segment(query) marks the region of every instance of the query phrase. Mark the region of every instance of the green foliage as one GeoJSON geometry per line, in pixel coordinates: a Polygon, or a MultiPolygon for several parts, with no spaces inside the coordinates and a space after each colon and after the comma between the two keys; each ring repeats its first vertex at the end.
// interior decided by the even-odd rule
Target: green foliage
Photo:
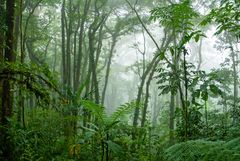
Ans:
{"type": "MultiPolygon", "coordinates": [[[[215,148],[219,146],[222,146],[223,143],[221,142],[213,142],[201,140],[197,140],[193,141],[189,141],[173,145],[172,147],[168,148],[165,152],[165,157],[166,161],[194,161],[192,160],[198,161],[203,160],[204,156],[210,151],[208,150],[215,148]]],[[[218,153],[214,154],[217,155],[218,153]]]]}
{"type": "Polygon", "coordinates": [[[240,27],[239,23],[240,17],[240,13],[239,9],[240,5],[240,1],[238,0],[232,1],[234,0],[224,0],[218,8],[212,10],[205,18],[201,23],[201,25],[205,25],[212,21],[216,22],[218,25],[216,34],[218,35],[224,31],[230,32],[238,38],[240,38],[240,27]]]}
{"type": "MultiPolygon", "coordinates": [[[[188,89],[189,99],[186,103],[188,110],[188,116],[187,121],[189,122],[187,131],[189,139],[194,139],[201,138],[208,134],[207,126],[203,121],[203,116],[207,117],[203,114],[203,108],[208,108],[206,103],[210,97],[215,98],[215,97],[222,98],[224,94],[223,95],[222,80],[223,78],[214,71],[209,73],[202,71],[196,71],[193,65],[187,63],[187,67],[188,89]]],[[[157,78],[158,79],[157,83],[160,90],[161,95],[165,94],[169,94],[170,92],[177,93],[179,89],[178,85],[184,81],[184,72],[178,68],[177,72],[172,72],[171,70],[164,67],[162,67],[157,71],[159,72],[157,78]]],[[[185,120],[184,112],[182,108],[177,108],[175,114],[175,118],[180,118],[181,121],[177,122],[177,128],[176,133],[177,131],[178,140],[183,140],[185,132],[185,123],[184,118],[185,120]]]]}
{"type": "MultiPolygon", "coordinates": [[[[203,115],[200,111],[200,109],[203,107],[191,106],[190,106],[188,110],[188,118],[187,118],[189,123],[187,131],[188,135],[188,139],[196,139],[201,138],[205,135],[203,134],[207,131],[205,131],[204,124],[202,120],[203,115]]],[[[176,127],[177,126],[176,130],[177,140],[179,140],[181,141],[185,139],[185,126],[184,119],[183,121],[184,116],[182,116],[182,110],[178,108],[175,113],[175,117],[183,119],[177,123],[176,127]]]]}
{"type": "MultiPolygon", "coordinates": [[[[123,142],[119,143],[117,138],[123,136],[124,134],[118,136],[119,132],[117,135],[116,131],[122,130],[117,128],[122,125],[120,124],[126,124],[126,122],[124,118],[124,116],[131,114],[134,109],[135,109],[136,105],[135,106],[135,101],[120,106],[115,112],[110,115],[107,115],[104,109],[105,108],[100,105],[96,104],[91,101],[86,100],[82,100],[81,103],[83,106],[83,108],[89,111],[95,119],[97,121],[93,121],[93,123],[88,122],[88,127],[81,127],[87,132],[83,133],[86,134],[82,137],[84,138],[84,142],[83,146],[88,146],[88,148],[93,149],[98,153],[98,156],[103,156],[106,154],[102,154],[95,150],[98,149],[101,151],[101,148],[107,151],[115,157],[122,159],[123,151],[122,143],[123,142]],[[94,143],[89,147],[88,141],[92,140],[94,143]]],[[[79,156],[84,155],[89,155],[89,153],[85,153],[86,151],[79,153],[79,156]]],[[[129,125],[124,125],[127,126],[129,125]]],[[[126,148],[125,151],[126,153],[126,148]]]]}
{"type": "Polygon", "coordinates": [[[100,125],[106,125],[108,127],[113,125],[119,122],[120,121],[125,121],[122,119],[125,115],[130,114],[131,114],[134,109],[136,105],[134,100],[133,102],[124,104],[118,107],[115,112],[113,112],[109,117],[106,113],[104,109],[105,108],[101,106],[92,102],[93,101],[83,100],[82,103],[85,109],[86,108],[88,110],[95,116],[98,121],[102,121],[100,123],[100,125]]]}
{"type": "Polygon", "coordinates": [[[118,107],[114,113],[112,114],[111,115],[109,119],[112,122],[120,121],[123,120],[124,121],[123,117],[128,114],[131,114],[134,109],[135,109],[136,105],[135,101],[132,101],[132,102],[124,104],[118,107]]]}
{"type": "Polygon", "coordinates": [[[52,160],[60,156],[64,159],[66,152],[66,148],[62,134],[64,126],[63,122],[64,120],[60,114],[53,110],[49,110],[39,108],[28,112],[32,113],[26,119],[27,128],[25,129],[21,128],[15,120],[11,120],[12,126],[9,132],[15,147],[14,152],[14,156],[16,160],[27,160],[31,161],[34,160],[43,161],[52,160]]]}
{"type": "Polygon", "coordinates": [[[159,20],[160,24],[161,24],[167,28],[170,28],[176,30],[176,32],[179,32],[193,30],[194,23],[193,25],[192,20],[192,19],[198,17],[198,15],[190,5],[190,4],[189,0],[186,0],[182,2],[177,4],[172,4],[169,6],[164,7],[160,7],[156,8],[151,11],[151,16],[150,20],[155,20],[153,21],[159,20]]]}
{"type": "MultiPolygon", "coordinates": [[[[207,74],[203,71],[196,71],[194,66],[190,63],[187,63],[187,67],[188,73],[187,71],[188,85],[189,89],[192,93],[192,103],[196,105],[199,105],[196,101],[197,98],[201,98],[202,100],[207,101],[210,91],[213,95],[218,96],[222,96],[222,90],[219,86],[223,83],[222,80],[223,78],[216,72],[214,71],[208,74],[207,74]]],[[[162,67],[158,69],[157,83],[159,86],[157,87],[161,90],[160,94],[167,94],[171,91],[175,93],[177,92],[179,82],[184,81],[184,72],[180,69],[179,69],[175,72],[173,72],[165,67],[162,67]]]]}
{"type": "MultiPolygon", "coordinates": [[[[62,95],[57,84],[56,76],[51,73],[48,67],[43,64],[55,55],[54,62],[60,62],[58,53],[61,49],[59,45],[61,35],[59,25],[59,21],[61,0],[48,1],[34,0],[25,2],[25,7],[20,25],[25,33],[20,33],[25,42],[18,42],[25,44],[27,51],[22,52],[28,54],[31,61],[41,65],[13,63],[0,63],[0,79],[8,79],[14,85],[14,89],[21,88],[23,94],[34,94],[42,106],[28,109],[28,95],[25,97],[23,109],[19,110],[18,103],[13,102],[14,110],[25,116],[25,120],[16,120],[16,116],[9,118],[11,125],[8,132],[14,147],[14,160],[36,160],[41,161],[60,160],[82,160],[86,161],[111,160],[116,161],[127,160],[146,161],[150,160],[183,161],[240,160],[240,137],[240,127],[231,125],[230,113],[240,114],[239,110],[231,111],[227,105],[233,106],[231,91],[231,86],[233,82],[232,71],[224,68],[207,73],[203,71],[196,71],[194,66],[185,60],[188,54],[184,46],[193,40],[198,41],[205,36],[196,24],[199,15],[189,0],[182,0],[178,3],[163,2],[161,4],[154,1],[142,0],[136,5],[134,0],[129,0],[134,6],[137,11],[142,9],[144,16],[148,6],[157,5],[163,5],[151,10],[150,20],[158,21],[166,32],[166,42],[169,37],[169,46],[154,54],[160,54],[160,60],[169,60],[169,65],[163,62],[157,72],[157,83],[161,95],[166,95],[170,93],[176,94],[181,90],[186,96],[181,103],[187,109],[185,121],[184,109],[176,108],[175,117],[177,127],[173,130],[174,140],[169,140],[169,110],[164,108],[161,112],[157,127],[151,127],[151,122],[147,122],[146,126],[133,128],[129,124],[133,111],[136,107],[135,101],[120,106],[116,111],[109,115],[106,112],[104,107],[89,100],[83,100],[82,96],[90,90],[94,95],[94,86],[92,82],[91,67],[87,67],[89,48],[89,26],[98,28],[103,14],[110,17],[103,26],[103,33],[99,30],[95,31],[93,48],[97,64],[101,64],[103,60],[107,63],[107,57],[102,57],[101,52],[108,46],[109,36],[113,36],[113,41],[117,42],[120,36],[129,34],[130,32],[142,30],[139,26],[139,19],[131,15],[123,2],[100,0],[91,1],[89,12],[85,13],[84,9],[86,1],[66,1],[65,16],[65,27],[67,36],[64,40],[69,41],[69,47],[62,48],[69,56],[69,76],[74,76],[74,79],[68,77],[72,85],[77,77],[71,68],[77,68],[81,70],[80,80],[81,84],[77,92],[70,87],[64,91],[64,99],[61,99],[62,95]],[[223,111],[216,106],[216,110],[207,110],[207,104],[211,109],[215,107],[209,102],[216,97],[220,98],[220,104],[224,106],[223,111]],[[170,147],[168,145],[183,139],[185,127],[187,127],[187,136],[190,141],[178,143],[170,147]],[[60,97],[54,104],[49,104],[57,92],[60,97]],[[41,11],[33,12],[34,6],[39,3],[41,11]],[[82,26],[83,32],[82,41],[78,38],[82,26]],[[77,62],[78,55],[82,55],[80,66],[77,62]],[[21,121],[25,121],[26,127],[21,127],[21,121]],[[86,16],[86,22],[81,26],[84,16],[86,16]],[[55,43],[55,50],[52,44],[53,38],[55,43]],[[181,86],[185,84],[186,92],[181,86]],[[207,140],[190,140],[203,138],[207,140]],[[57,14],[53,14],[53,7],[57,14]],[[53,106],[58,108],[44,108],[53,106]],[[89,76],[89,80],[83,80],[89,76]]],[[[239,38],[240,34],[239,29],[239,0],[223,0],[220,6],[212,11],[201,24],[205,25],[211,21],[217,22],[217,35],[226,31],[239,38]]],[[[0,25],[5,19],[3,11],[5,4],[1,4],[0,19],[0,25]]],[[[0,31],[6,32],[5,26],[1,24],[0,31]]],[[[161,107],[170,105],[161,100],[161,107]]],[[[57,63],[53,63],[54,69],[60,69],[57,63]]],[[[134,64],[132,68],[144,66],[140,64],[134,64]]],[[[14,101],[19,98],[14,90],[14,101]]],[[[238,98],[236,102],[238,109],[240,100],[238,98]]],[[[142,22],[148,23],[144,17],[142,22]]],[[[149,105],[153,103],[150,98],[149,105]]],[[[147,59],[145,64],[149,64],[147,59]]],[[[1,47],[4,47],[4,41],[1,47]]]]}
{"type": "Polygon", "coordinates": [[[181,80],[178,78],[182,78],[180,77],[179,76],[183,74],[181,70],[179,70],[175,73],[173,73],[170,69],[163,67],[162,67],[158,69],[158,73],[157,80],[158,87],[161,91],[160,94],[167,94],[171,92],[176,93],[177,93],[178,89],[178,85],[181,80]],[[176,74],[177,73],[179,74],[176,74]]]}
{"type": "MultiPolygon", "coordinates": [[[[179,58],[182,51],[186,47],[184,47],[189,41],[193,39],[197,42],[199,41],[200,37],[207,37],[200,30],[196,30],[197,27],[194,21],[195,19],[199,17],[199,15],[193,8],[189,0],[185,0],[178,3],[172,3],[171,5],[167,6],[159,7],[155,8],[150,12],[151,14],[150,20],[157,21],[159,21],[161,26],[168,30],[172,31],[172,35],[175,40],[174,45],[167,48],[171,55],[179,58]],[[177,42],[178,37],[179,38],[179,42],[177,42]]],[[[165,53],[161,52],[160,54],[161,58],[164,58],[165,53]]],[[[179,71],[175,71],[176,73],[179,71]]]]}
{"type": "Polygon", "coordinates": [[[60,94],[61,94],[57,87],[57,85],[56,81],[47,66],[41,67],[38,66],[33,64],[27,65],[29,64],[11,63],[1,63],[0,66],[0,78],[3,79],[7,79],[11,81],[20,87],[33,93],[37,98],[42,100],[46,103],[48,104],[50,100],[50,92],[49,90],[51,89],[60,94]],[[20,79],[19,76],[23,76],[23,79],[20,79]]]}
{"type": "Polygon", "coordinates": [[[209,96],[210,91],[213,95],[214,96],[222,96],[222,91],[220,87],[219,87],[222,83],[219,79],[218,75],[215,72],[211,72],[207,74],[205,72],[201,71],[199,71],[195,76],[191,82],[190,88],[192,92],[193,90],[192,97],[192,103],[196,104],[195,100],[196,98],[200,98],[204,101],[207,101],[209,97],[209,96]]]}
{"type": "Polygon", "coordinates": [[[181,2],[176,4],[175,3],[168,6],[153,8],[155,9],[151,10],[151,15],[150,20],[156,21],[158,20],[163,27],[169,30],[169,29],[173,31],[173,35],[176,39],[179,35],[177,34],[183,34],[183,37],[180,35],[180,39],[179,44],[175,44],[175,46],[169,47],[169,50],[172,55],[176,54],[175,52],[181,53],[182,48],[183,49],[184,45],[188,43],[193,37],[196,42],[198,42],[201,36],[202,37],[206,37],[200,30],[196,30],[196,26],[194,22],[194,17],[195,19],[200,16],[199,15],[193,8],[189,0],[185,0],[181,2]]]}
{"type": "Polygon", "coordinates": [[[227,142],[219,141],[214,142],[210,141],[198,140],[185,142],[174,145],[166,150],[165,153],[165,159],[168,161],[193,161],[191,160],[200,161],[216,161],[214,160],[223,161],[227,160],[230,161],[235,161],[239,160],[240,156],[239,148],[240,138],[237,138],[227,142]]]}

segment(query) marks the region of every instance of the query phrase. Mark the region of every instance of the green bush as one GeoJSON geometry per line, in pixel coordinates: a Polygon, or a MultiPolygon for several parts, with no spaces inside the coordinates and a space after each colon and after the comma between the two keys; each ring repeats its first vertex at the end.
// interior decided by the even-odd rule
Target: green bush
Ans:
{"type": "Polygon", "coordinates": [[[42,161],[53,160],[57,157],[66,154],[66,148],[64,144],[63,129],[63,120],[60,114],[52,110],[40,109],[35,109],[32,114],[31,121],[26,121],[27,127],[25,128],[20,127],[16,121],[12,120],[12,126],[9,131],[13,141],[14,145],[14,155],[16,160],[27,160],[31,161],[35,160],[42,161]]]}

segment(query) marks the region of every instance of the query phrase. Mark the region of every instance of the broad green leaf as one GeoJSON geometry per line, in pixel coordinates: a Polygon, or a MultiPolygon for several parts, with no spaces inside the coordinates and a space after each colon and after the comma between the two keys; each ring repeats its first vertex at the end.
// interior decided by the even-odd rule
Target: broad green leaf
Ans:
{"type": "Polygon", "coordinates": [[[175,51],[174,53],[174,49],[175,48],[171,47],[169,48],[172,55],[174,55],[175,51]]]}
{"type": "Polygon", "coordinates": [[[194,38],[196,43],[197,41],[198,43],[200,36],[198,33],[194,38]]]}
{"type": "Polygon", "coordinates": [[[205,101],[209,100],[208,99],[208,92],[207,91],[203,91],[201,94],[202,99],[205,101]]]}
{"type": "Polygon", "coordinates": [[[212,84],[210,86],[210,91],[216,95],[221,95],[221,91],[216,85],[212,84]]]}
{"type": "Polygon", "coordinates": [[[164,60],[165,56],[165,52],[161,51],[160,54],[160,60],[164,60]]]}

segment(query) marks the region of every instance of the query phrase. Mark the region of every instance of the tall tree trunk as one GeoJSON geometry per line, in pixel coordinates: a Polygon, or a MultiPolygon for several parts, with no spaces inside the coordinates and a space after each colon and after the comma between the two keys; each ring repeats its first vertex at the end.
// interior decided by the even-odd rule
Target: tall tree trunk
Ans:
{"type": "MultiPolygon", "coordinates": [[[[134,113],[133,122],[133,126],[136,127],[137,127],[138,123],[139,113],[141,100],[143,88],[147,76],[151,71],[156,61],[158,60],[159,54],[155,54],[148,66],[147,66],[145,71],[144,71],[142,76],[141,78],[141,82],[139,88],[138,87],[138,92],[136,102],[136,107],[134,113]]],[[[168,37],[167,36],[167,32],[168,31],[164,30],[164,37],[161,46],[158,46],[156,43],[159,52],[164,51],[168,46],[172,38],[172,35],[168,37]]],[[[167,64],[168,62],[170,66],[171,64],[167,59],[167,64]]],[[[146,31],[147,31],[145,27],[144,27],[146,31]]],[[[133,137],[134,139],[134,134],[133,137]]],[[[149,31],[148,32],[149,34],[149,31]]]]}
{"type": "MultiPolygon", "coordinates": [[[[4,158],[4,160],[12,160],[10,159],[14,156],[11,155],[12,152],[11,141],[10,137],[8,133],[9,124],[8,117],[9,119],[12,115],[12,100],[11,87],[9,79],[11,76],[9,73],[4,80],[3,78],[2,91],[2,106],[1,127],[2,125],[1,132],[1,143],[2,157],[0,157],[0,158],[4,158]]],[[[7,29],[6,34],[6,45],[4,53],[4,60],[7,62],[13,62],[14,58],[14,22],[15,0],[7,0],[6,5],[6,25],[7,29]]]]}
{"type": "Polygon", "coordinates": [[[158,55],[155,55],[155,56],[150,63],[144,72],[141,78],[141,82],[138,88],[138,90],[136,102],[136,107],[134,113],[133,122],[133,126],[136,127],[137,127],[138,123],[139,115],[140,106],[142,97],[143,87],[145,83],[145,80],[147,76],[151,70],[155,62],[158,57],[158,55]]]}
{"type": "MultiPolygon", "coordinates": [[[[92,74],[92,87],[93,89],[95,102],[98,104],[100,103],[100,99],[98,83],[97,76],[97,63],[99,55],[99,50],[100,52],[99,46],[97,46],[97,52],[96,49],[96,45],[95,47],[96,39],[96,34],[99,29],[99,36],[101,36],[102,32],[102,27],[106,20],[106,16],[104,15],[95,15],[94,20],[90,26],[89,29],[88,33],[89,43],[89,61],[90,67],[92,74]],[[103,16],[99,18],[99,16],[103,16]]],[[[98,10],[99,9],[95,8],[95,12],[98,12],[98,10]]],[[[103,41],[101,40],[97,42],[97,45],[99,45],[100,41],[103,41]]],[[[95,2],[96,4],[96,1],[95,2]]]]}
{"type": "Polygon", "coordinates": [[[95,33],[90,30],[89,33],[89,62],[91,67],[92,79],[92,86],[94,91],[93,91],[94,93],[95,101],[98,105],[99,101],[100,103],[99,98],[100,98],[99,93],[98,83],[97,79],[96,64],[97,66],[94,54],[95,52],[94,45],[95,33]]]}
{"type": "Polygon", "coordinates": [[[173,91],[171,91],[170,102],[169,121],[169,131],[170,129],[169,134],[169,139],[170,143],[172,143],[174,138],[173,132],[174,130],[174,120],[175,104],[175,95],[173,91]]]}
{"type": "Polygon", "coordinates": [[[110,70],[112,59],[114,53],[114,49],[117,41],[116,39],[117,37],[114,33],[112,36],[112,42],[110,51],[108,61],[106,72],[104,85],[102,93],[102,99],[101,104],[103,105],[105,100],[105,96],[108,83],[109,78],[110,70]]]}
{"type": "Polygon", "coordinates": [[[65,23],[66,18],[65,11],[65,0],[63,0],[62,4],[61,13],[61,24],[62,40],[62,46],[61,44],[62,50],[62,73],[61,71],[62,75],[62,81],[64,88],[65,88],[67,84],[66,75],[66,50],[65,43],[66,39],[65,37],[66,33],[65,28],[66,21],[65,23]]]}
{"type": "Polygon", "coordinates": [[[198,62],[199,61],[198,63],[197,70],[198,71],[199,71],[201,67],[202,63],[202,46],[203,40],[201,37],[200,41],[198,54],[199,58],[198,62]]]}
{"type": "Polygon", "coordinates": [[[84,11],[81,19],[79,35],[78,40],[79,38],[78,47],[78,52],[76,65],[76,69],[74,85],[75,90],[77,90],[79,86],[80,82],[80,78],[81,72],[82,67],[85,67],[81,65],[83,56],[83,47],[84,41],[83,39],[84,35],[85,27],[84,27],[86,20],[90,5],[91,1],[92,0],[85,0],[84,5],[84,11]]]}
{"type": "Polygon", "coordinates": [[[150,74],[149,73],[149,77],[146,83],[146,91],[143,109],[142,114],[141,127],[145,127],[144,126],[146,120],[146,116],[148,104],[150,95],[149,90],[151,82],[155,72],[157,66],[161,59],[159,57],[156,62],[154,64],[152,68],[152,70],[150,74]]]}
{"type": "Polygon", "coordinates": [[[5,0],[1,0],[0,3],[0,34],[1,32],[0,37],[0,62],[3,61],[4,55],[4,51],[5,35],[4,29],[5,23],[5,16],[6,18],[5,13],[5,0]]]}
{"type": "MultiPolygon", "coordinates": [[[[171,89],[170,96],[170,100],[169,117],[169,141],[171,145],[173,143],[174,135],[173,136],[174,128],[174,120],[175,104],[175,98],[176,94],[174,90],[173,92],[173,89],[171,89]]],[[[172,73],[176,73],[177,69],[178,71],[179,65],[179,61],[180,59],[178,55],[180,55],[177,49],[176,50],[177,44],[177,38],[175,29],[173,29],[173,33],[174,37],[173,42],[175,48],[174,49],[174,55],[172,55],[172,62],[174,65],[173,67],[172,65],[171,71],[172,69],[172,73]]],[[[179,78],[176,76],[174,76],[170,81],[170,85],[173,87],[176,80],[174,80],[179,78]]]]}
{"type": "MultiPolygon", "coordinates": [[[[5,32],[4,28],[5,24],[5,0],[1,0],[3,1],[0,1],[0,34],[1,32],[0,39],[0,62],[1,64],[4,60],[4,52],[5,36],[5,32]]],[[[0,79],[0,94],[2,97],[2,91],[3,81],[4,80],[0,79]]],[[[2,119],[2,113],[0,110],[0,123],[2,119]]],[[[2,105],[1,99],[0,101],[0,105],[2,105]]]]}
{"type": "Polygon", "coordinates": [[[71,75],[72,77],[71,72],[72,74],[71,67],[71,45],[72,41],[71,40],[72,32],[73,28],[72,30],[72,24],[73,22],[71,13],[72,11],[72,0],[69,0],[68,9],[69,13],[68,17],[69,21],[68,20],[68,25],[66,25],[66,35],[67,37],[66,42],[67,40],[66,45],[66,74],[67,88],[71,88],[71,78],[72,80],[71,75]]]}
{"type": "Polygon", "coordinates": [[[54,54],[52,64],[53,62],[52,67],[52,71],[55,72],[56,71],[57,59],[57,40],[55,37],[54,42],[54,54]]]}
{"type": "Polygon", "coordinates": [[[233,72],[234,84],[233,102],[233,112],[234,110],[233,117],[233,125],[236,125],[238,122],[237,109],[237,105],[238,91],[238,87],[237,87],[238,85],[237,80],[238,82],[237,78],[238,80],[237,71],[236,55],[236,53],[234,51],[233,46],[230,42],[231,48],[230,46],[232,61],[233,65],[232,63],[233,72]]]}
{"type": "MultiPolygon", "coordinates": [[[[19,14],[17,18],[16,23],[17,24],[19,24],[15,26],[15,33],[17,33],[16,36],[15,50],[17,50],[17,43],[16,45],[18,38],[18,32],[20,32],[20,62],[23,63],[24,63],[25,55],[25,44],[23,44],[25,40],[23,41],[22,24],[22,11],[23,13],[22,4],[22,0],[20,0],[19,9],[18,8],[19,14]]],[[[19,95],[18,118],[17,116],[19,123],[22,123],[22,125],[25,129],[25,115],[24,102],[24,98],[22,90],[22,86],[20,86],[19,89],[19,95]]],[[[26,29],[25,32],[26,32],[28,24],[28,22],[26,22],[25,29],[26,29]]],[[[23,75],[20,75],[20,80],[23,80],[23,75]]],[[[26,33],[24,33],[25,37],[26,39],[26,33]]],[[[30,13],[29,18],[31,15],[30,13]]]]}

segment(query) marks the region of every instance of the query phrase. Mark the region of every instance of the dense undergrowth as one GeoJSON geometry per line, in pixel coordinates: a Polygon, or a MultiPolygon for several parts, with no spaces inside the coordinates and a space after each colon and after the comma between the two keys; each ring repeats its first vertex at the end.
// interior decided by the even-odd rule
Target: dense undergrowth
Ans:
{"type": "Polygon", "coordinates": [[[89,125],[89,127],[78,131],[74,137],[66,138],[66,122],[74,120],[82,120],[81,116],[75,117],[66,117],[54,110],[38,108],[27,112],[28,114],[26,120],[26,128],[23,128],[17,124],[14,118],[10,121],[12,125],[8,132],[9,132],[13,145],[14,152],[13,152],[15,160],[28,161],[54,161],[52,160],[61,161],[82,160],[86,161],[101,160],[106,160],[106,150],[108,153],[108,160],[119,161],[123,160],[160,161],[217,161],[235,161],[240,160],[240,138],[238,138],[240,131],[238,127],[229,129],[224,140],[220,140],[217,135],[211,138],[205,138],[183,142],[176,141],[172,147],[168,140],[168,135],[157,131],[160,129],[155,129],[149,126],[144,128],[137,129],[137,139],[133,141],[131,136],[133,127],[127,124],[127,119],[123,119],[123,113],[127,112],[123,110],[118,111],[110,117],[101,114],[102,119],[106,119],[110,120],[115,118],[116,122],[108,124],[103,124],[103,122],[89,125]],[[121,115],[121,121],[117,119],[121,115]]]}

